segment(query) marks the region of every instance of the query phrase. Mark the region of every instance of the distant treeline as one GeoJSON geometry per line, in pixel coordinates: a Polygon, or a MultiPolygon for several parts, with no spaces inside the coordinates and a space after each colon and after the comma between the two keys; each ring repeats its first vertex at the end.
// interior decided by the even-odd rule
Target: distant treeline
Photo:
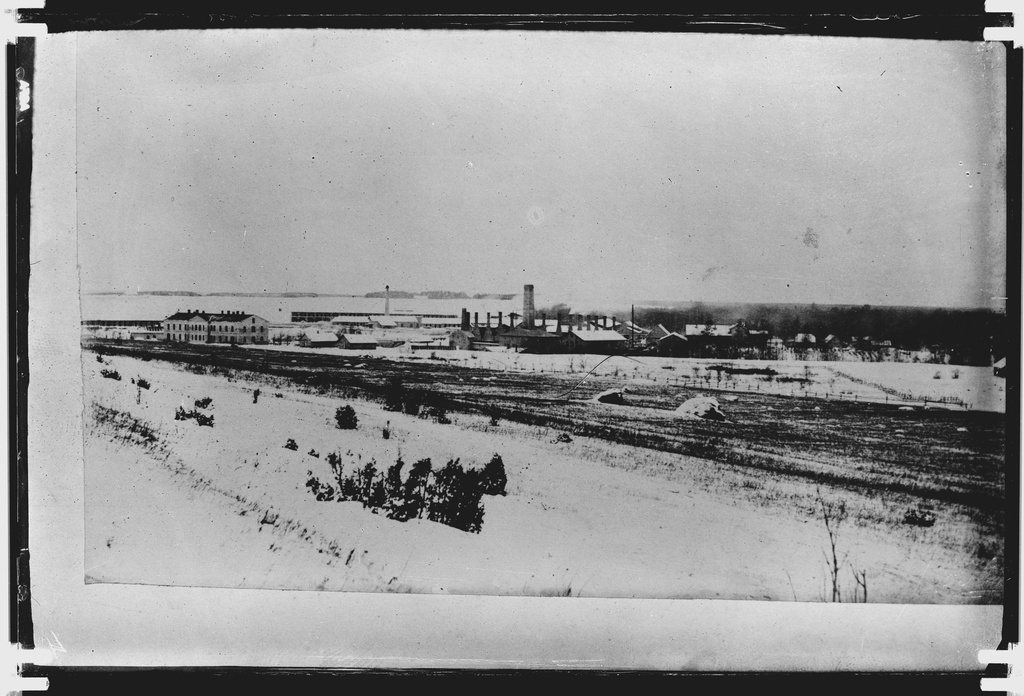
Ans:
{"type": "Polygon", "coordinates": [[[365,294],[365,298],[384,298],[387,294],[392,298],[407,299],[411,299],[415,297],[416,293],[399,290],[392,290],[388,292],[380,291],[369,292],[365,294]]]}
{"type": "Polygon", "coordinates": [[[820,341],[832,334],[845,342],[855,338],[871,337],[875,341],[890,340],[894,348],[907,350],[936,349],[949,353],[954,360],[971,364],[986,364],[994,354],[997,358],[1006,355],[1007,319],[1005,313],[984,309],[957,309],[912,307],[827,305],[725,304],[696,303],[684,308],[635,307],[637,325],[650,327],[661,323],[670,331],[681,331],[686,324],[734,324],[742,320],[748,329],[767,330],[773,337],[792,338],[799,333],[811,333],[820,341]]]}
{"type": "Polygon", "coordinates": [[[201,293],[190,291],[168,290],[148,290],[146,291],[141,291],[137,294],[146,295],[169,296],[201,296],[201,293]]]}
{"type": "MultiPolygon", "coordinates": [[[[444,290],[429,290],[417,292],[412,292],[400,290],[392,290],[388,293],[391,298],[411,299],[418,296],[422,296],[431,299],[468,299],[471,297],[464,292],[444,290]]],[[[493,299],[508,300],[513,298],[516,294],[497,294],[479,293],[472,296],[475,299],[493,299]]],[[[385,297],[385,291],[375,291],[364,294],[368,298],[381,298],[385,297]]]]}

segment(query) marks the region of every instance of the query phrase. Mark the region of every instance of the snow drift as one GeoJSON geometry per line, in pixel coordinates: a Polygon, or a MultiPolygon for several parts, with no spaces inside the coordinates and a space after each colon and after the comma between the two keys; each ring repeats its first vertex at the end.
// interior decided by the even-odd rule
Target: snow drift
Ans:
{"type": "Polygon", "coordinates": [[[719,402],[715,399],[711,397],[695,397],[686,401],[677,408],[674,413],[679,417],[684,418],[715,420],[726,420],[725,414],[721,411],[719,402]]]}

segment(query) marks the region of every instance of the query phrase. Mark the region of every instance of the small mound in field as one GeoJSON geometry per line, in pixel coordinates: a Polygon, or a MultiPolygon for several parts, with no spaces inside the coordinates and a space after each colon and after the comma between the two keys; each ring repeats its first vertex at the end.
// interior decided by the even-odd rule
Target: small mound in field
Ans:
{"type": "Polygon", "coordinates": [[[904,517],[904,523],[917,526],[926,527],[930,527],[935,524],[936,519],[935,514],[928,510],[919,508],[920,509],[911,509],[907,511],[904,517]]]}
{"type": "Polygon", "coordinates": [[[601,403],[617,405],[625,405],[624,395],[625,389],[609,389],[595,396],[592,401],[601,403]]]}
{"type": "Polygon", "coordinates": [[[686,401],[677,408],[674,413],[680,418],[714,420],[722,421],[726,419],[725,414],[721,411],[720,406],[717,400],[711,397],[695,397],[686,401]]]}

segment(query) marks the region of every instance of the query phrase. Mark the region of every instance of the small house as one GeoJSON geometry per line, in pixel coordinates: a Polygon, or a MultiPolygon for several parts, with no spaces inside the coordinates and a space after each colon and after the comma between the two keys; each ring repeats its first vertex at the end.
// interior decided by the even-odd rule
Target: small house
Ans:
{"type": "Polygon", "coordinates": [[[656,349],[659,355],[674,357],[679,357],[686,356],[689,351],[689,341],[685,336],[677,332],[673,332],[661,337],[657,342],[656,349]]]}
{"type": "Polygon", "coordinates": [[[371,338],[356,334],[343,334],[338,341],[338,347],[345,349],[360,350],[374,350],[378,347],[378,343],[371,338]]]}
{"type": "Polygon", "coordinates": [[[299,345],[303,347],[321,348],[326,347],[336,347],[339,343],[338,338],[335,334],[317,329],[308,329],[299,336],[299,345]]]}

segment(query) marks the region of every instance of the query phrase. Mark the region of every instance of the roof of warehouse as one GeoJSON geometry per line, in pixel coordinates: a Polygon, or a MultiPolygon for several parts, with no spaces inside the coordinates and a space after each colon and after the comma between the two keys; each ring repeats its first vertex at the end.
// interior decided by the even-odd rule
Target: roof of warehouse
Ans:
{"type": "Polygon", "coordinates": [[[584,330],[572,329],[572,335],[584,341],[599,341],[603,342],[608,341],[621,342],[627,339],[616,331],[608,329],[598,329],[584,330]]]}

